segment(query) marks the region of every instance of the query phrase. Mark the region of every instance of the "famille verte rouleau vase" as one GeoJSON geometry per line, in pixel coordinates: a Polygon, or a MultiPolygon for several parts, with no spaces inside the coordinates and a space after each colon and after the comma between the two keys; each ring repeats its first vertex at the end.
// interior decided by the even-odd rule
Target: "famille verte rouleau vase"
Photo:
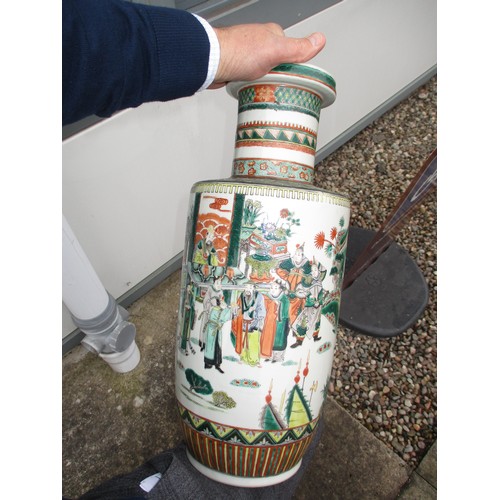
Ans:
{"type": "Polygon", "coordinates": [[[182,286],[176,356],[176,395],[190,460],[197,469],[214,480],[238,486],[259,487],[278,483],[295,474],[315,431],[327,388],[334,352],[350,210],[348,198],[312,186],[320,109],[336,100],[335,82],[329,74],[311,65],[286,64],[277,67],[258,81],[228,85],[228,92],[239,99],[238,120],[232,178],[224,180],[199,182],[192,187],[183,263],[182,286]]]}

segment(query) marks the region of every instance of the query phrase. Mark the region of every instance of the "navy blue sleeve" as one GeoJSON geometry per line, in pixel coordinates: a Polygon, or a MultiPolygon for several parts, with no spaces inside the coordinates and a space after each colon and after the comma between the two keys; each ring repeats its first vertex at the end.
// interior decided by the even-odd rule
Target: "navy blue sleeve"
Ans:
{"type": "Polygon", "coordinates": [[[210,49],[209,39],[201,23],[191,14],[181,10],[142,5],[121,0],[63,0],[62,14],[63,28],[62,51],[62,92],[63,126],[90,115],[109,116],[119,110],[140,105],[145,102],[170,100],[194,94],[202,85],[206,79],[210,49]]]}

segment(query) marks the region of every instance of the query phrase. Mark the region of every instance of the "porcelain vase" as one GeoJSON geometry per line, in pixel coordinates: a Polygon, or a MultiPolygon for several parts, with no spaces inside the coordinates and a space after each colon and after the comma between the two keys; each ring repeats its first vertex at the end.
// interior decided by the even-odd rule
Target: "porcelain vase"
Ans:
{"type": "Polygon", "coordinates": [[[335,82],[327,72],[310,65],[289,64],[278,66],[258,81],[231,83],[226,90],[238,100],[238,118],[232,176],[228,179],[196,183],[192,188],[183,261],[181,298],[176,351],[176,393],[179,413],[191,463],[202,473],[214,480],[237,486],[258,487],[276,484],[289,478],[297,471],[316,430],[330,375],[334,353],[350,211],[349,200],[345,196],[320,189],[313,185],[314,165],[320,109],[333,103],[336,97],[335,82]]]}

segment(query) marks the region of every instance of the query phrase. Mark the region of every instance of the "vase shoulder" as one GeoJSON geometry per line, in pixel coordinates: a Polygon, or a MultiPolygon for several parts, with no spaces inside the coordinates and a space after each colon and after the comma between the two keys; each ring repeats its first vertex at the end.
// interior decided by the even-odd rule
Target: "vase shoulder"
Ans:
{"type": "Polygon", "coordinates": [[[280,198],[290,198],[300,200],[327,202],[349,208],[350,206],[350,200],[347,195],[337,192],[332,192],[313,185],[301,184],[290,181],[271,179],[266,181],[259,179],[237,179],[230,177],[230,178],[214,180],[206,180],[195,183],[191,189],[191,193],[199,193],[204,192],[214,194],[255,194],[280,198]]]}

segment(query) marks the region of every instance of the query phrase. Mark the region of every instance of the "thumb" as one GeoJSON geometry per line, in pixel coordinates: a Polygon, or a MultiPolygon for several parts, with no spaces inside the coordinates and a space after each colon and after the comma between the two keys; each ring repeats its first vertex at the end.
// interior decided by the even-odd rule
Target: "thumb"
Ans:
{"type": "Polygon", "coordinates": [[[318,51],[322,49],[325,45],[326,43],[326,39],[324,34],[317,32],[315,32],[308,36],[307,38],[313,47],[317,48],[318,51]]]}
{"type": "Polygon", "coordinates": [[[324,47],[326,43],[326,38],[324,34],[316,32],[307,37],[301,38],[283,38],[286,44],[286,49],[287,53],[284,57],[288,62],[295,63],[305,62],[311,59],[319,53],[324,47]]]}

